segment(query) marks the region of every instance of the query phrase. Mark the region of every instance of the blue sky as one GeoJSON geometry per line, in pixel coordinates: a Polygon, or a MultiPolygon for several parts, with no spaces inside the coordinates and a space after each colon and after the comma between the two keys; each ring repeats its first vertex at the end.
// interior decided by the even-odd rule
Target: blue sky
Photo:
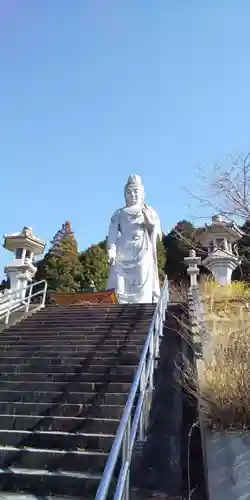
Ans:
{"type": "MultiPolygon", "coordinates": [[[[249,122],[250,98],[250,55],[249,26],[250,0],[23,0],[0,0],[0,154],[1,204],[0,233],[15,232],[25,225],[32,226],[35,234],[49,241],[65,219],[71,220],[80,250],[105,237],[112,212],[123,204],[123,186],[130,173],[140,173],[145,184],[147,202],[155,208],[161,217],[163,230],[167,232],[180,219],[193,217],[196,211],[196,203],[183,188],[197,192],[196,167],[210,168],[218,158],[222,163],[227,155],[250,149],[249,122]]],[[[0,271],[11,256],[2,249],[0,253],[0,271]]]]}

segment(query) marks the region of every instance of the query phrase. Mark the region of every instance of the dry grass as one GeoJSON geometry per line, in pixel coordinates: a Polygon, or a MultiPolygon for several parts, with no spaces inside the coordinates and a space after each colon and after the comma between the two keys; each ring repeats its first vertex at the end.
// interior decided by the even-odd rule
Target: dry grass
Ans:
{"type": "Polygon", "coordinates": [[[198,386],[195,387],[195,375],[189,368],[184,375],[186,383],[190,391],[198,397],[201,409],[208,425],[217,428],[227,428],[241,429],[250,428],[250,311],[248,307],[249,291],[245,284],[237,283],[229,287],[220,287],[211,281],[201,285],[202,296],[204,301],[205,321],[209,334],[203,341],[203,360],[198,362],[198,386]]]}
{"type": "Polygon", "coordinates": [[[223,302],[226,304],[230,301],[234,300],[238,300],[250,298],[250,290],[247,284],[241,281],[236,281],[229,285],[222,286],[217,283],[211,278],[202,278],[200,282],[200,289],[203,299],[207,300],[211,302],[223,302]]]}

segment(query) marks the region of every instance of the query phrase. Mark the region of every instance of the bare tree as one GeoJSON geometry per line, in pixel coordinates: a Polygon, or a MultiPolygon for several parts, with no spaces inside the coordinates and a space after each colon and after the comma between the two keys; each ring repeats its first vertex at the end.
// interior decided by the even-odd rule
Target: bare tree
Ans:
{"type": "Polygon", "coordinates": [[[212,191],[213,189],[215,199],[218,199],[221,204],[221,208],[220,212],[230,218],[238,218],[246,220],[250,218],[250,151],[245,157],[239,156],[232,163],[229,168],[225,168],[218,166],[215,171],[215,178],[212,184],[212,191]]]}
{"type": "Polygon", "coordinates": [[[200,208],[205,209],[211,209],[229,220],[238,220],[242,222],[250,219],[250,151],[246,156],[238,155],[236,159],[229,157],[229,164],[225,166],[216,164],[212,172],[207,173],[203,170],[199,170],[199,175],[202,185],[201,192],[205,194],[197,195],[189,193],[199,201],[200,208]]]}

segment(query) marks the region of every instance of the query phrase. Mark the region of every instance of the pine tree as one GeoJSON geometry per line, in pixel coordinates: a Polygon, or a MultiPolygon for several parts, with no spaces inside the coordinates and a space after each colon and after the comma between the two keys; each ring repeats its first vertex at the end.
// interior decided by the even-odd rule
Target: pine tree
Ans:
{"type": "Polygon", "coordinates": [[[80,287],[80,283],[82,267],[78,257],[77,244],[69,221],[67,221],[62,226],[62,227],[55,235],[51,243],[51,247],[46,257],[46,264],[44,268],[45,276],[48,282],[49,288],[61,292],[74,292],[78,291],[80,287]]]}
{"type": "Polygon", "coordinates": [[[82,272],[81,289],[84,290],[91,288],[94,286],[96,290],[100,291],[105,290],[108,274],[107,252],[106,247],[106,242],[105,240],[97,244],[92,245],[85,251],[80,254],[79,259],[82,265],[82,272]]]}

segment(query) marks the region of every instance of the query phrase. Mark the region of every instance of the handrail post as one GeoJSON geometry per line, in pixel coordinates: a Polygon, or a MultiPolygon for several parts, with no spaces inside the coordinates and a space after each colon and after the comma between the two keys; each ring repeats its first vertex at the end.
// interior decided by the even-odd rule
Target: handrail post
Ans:
{"type": "Polygon", "coordinates": [[[8,306],[5,320],[5,324],[8,324],[9,320],[10,312],[12,302],[12,298],[11,296],[8,302],[8,306]]]}
{"type": "Polygon", "coordinates": [[[161,319],[158,311],[157,313],[155,327],[154,335],[155,337],[155,357],[157,358],[159,357],[159,353],[160,331],[160,323],[161,319]]]}
{"type": "Polygon", "coordinates": [[[162,299],[161,301],[159,314],[160,318],[160,326],[159,337],[162,337],[163,335],[163,326],[165,319],[165,315],[164,311],[165,305],[165,301],[162,299]]]}
{"type": "Polygon", "coordinates": [[[30,305],[31,299],[33,288],[33,283],[32,283],[29,290],[28,298],[25,312],[28,313],[30,305]]]}
{"type": "MultiPolygon", "coordinates": [[[[144,441],[144,431],[145,431],[144,427],[145,423],[144,416],[144,402],[143,405],[140,417],[139,426],[139,439],[140,441],[144,441]]],[[[145,386],[146,380],[145,381],[146,375],[146,367],[145,363],[144,363],[141,375],[140,382],[140,394],[144,392],[146,388],[145,386]]]]}
{"type": "Polygon", "coordinates": [[[43,292],[42,302],[41,306],[44,307],[45,307],[45,302],[47,293],[47,289],[48,285],[46,280],[45,283],[45,284],[43,292]]]}
{"type": "Polygon", "coordinates": [[[149,363],[151,363],[149,378],[149,389],[153,389],[154,385],[154,377],[155,359],[154,344],[155,344],[154,340],[154,335],[152,335],[149,348],[149,363]]]}
{"type": "Polygon", "coordinates": [[[166,313],[167,305],[169,301],[169,291],[168,280],[166,276],[165,287],[165,293],[162,297],[161,310],[163,323],[165,321],[166,317],[166,313]]]}
{"type": "MultiPolygon", "coordinates": [[[[130,463],[130,441],[131,421],[131,413],[127,423],[127,424],[123,439],[122,461],[122,467],[126,462],[130,463]]],[[[122,498],[122,500],[129,500],[130,494],[130,471],[128,468],[128,470],[125,481],[124,492],[122,498]]]]}
{"type": "Polygon", "coordinates": [[[163,322],[163,305],[164,303],[162,298],[161,300],[159,310],[159,335],[160,339],[163,335],[162,336],[163,322]]]}

